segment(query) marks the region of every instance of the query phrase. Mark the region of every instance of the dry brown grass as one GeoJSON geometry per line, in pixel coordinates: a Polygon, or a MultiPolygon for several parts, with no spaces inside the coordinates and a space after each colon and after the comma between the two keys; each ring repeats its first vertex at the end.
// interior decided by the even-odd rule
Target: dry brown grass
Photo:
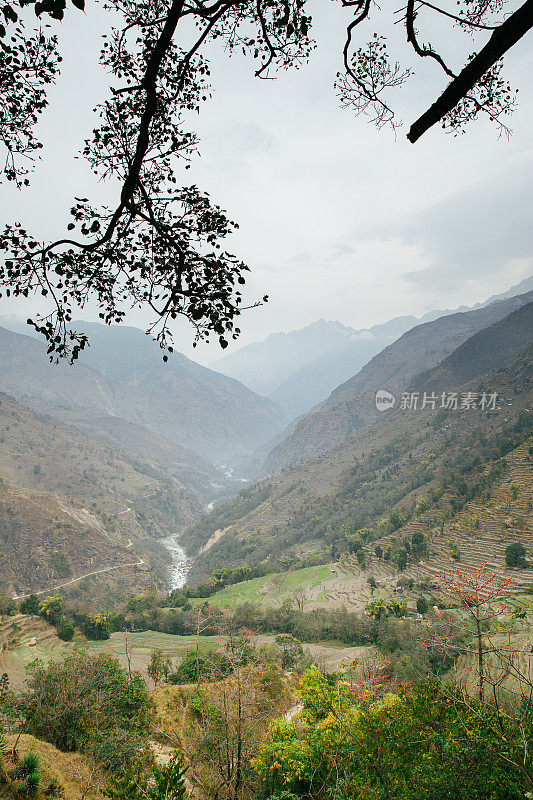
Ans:
{"type": "MultiPolygon", "coordinates": [[[[18,741],[17,748],[19,759],[32,752],[40,756],[41,792],[53,780],[63,787],[65,800],[82,800],[84,785],[88,781],[94,786],[85,793],[85,800],[101,800],[103,794],[93,785],[98,782],[103,790],[107,784],[105,773],[98,769],[90,759],[78,753],[64,753],[49,743],[41,741],[30,735],[24,733],[18,741]]],[[[6,736],[7,745],[4,760],[4,769],[8,771],[15,765],[8,754],[15,742],[17,736],[6,736]]],[[[14,792],[9,783],[4,786],[4,794],[5,798],[14,797],[14,792]]]]}

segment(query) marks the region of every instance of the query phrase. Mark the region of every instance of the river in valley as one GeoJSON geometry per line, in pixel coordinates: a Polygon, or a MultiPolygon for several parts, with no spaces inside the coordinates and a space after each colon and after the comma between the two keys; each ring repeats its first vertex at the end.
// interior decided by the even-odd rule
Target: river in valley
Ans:
{"type": "Polygon", "coordinates": [[[176,589],[181,588],[185,585],[188,571],[189,571],[189,561],[185,552],[179,544],[177,537],[173,536],[159,540],[168,551],[171,558],[171,563],[169,566],[169,580],[171,589],[176,589]]]}

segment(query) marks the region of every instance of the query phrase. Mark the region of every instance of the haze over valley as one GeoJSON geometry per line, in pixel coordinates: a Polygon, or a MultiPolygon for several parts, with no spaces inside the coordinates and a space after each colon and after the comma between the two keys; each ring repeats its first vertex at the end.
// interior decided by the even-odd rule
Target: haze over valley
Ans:
{"type": "Polygon", "coordinates": [[[533,782],[533,150],[533,0],[408,0],[402,5],[354,0],[2,0],[0,6],[0,321],[0,800],[532,800],[533,782]]]}

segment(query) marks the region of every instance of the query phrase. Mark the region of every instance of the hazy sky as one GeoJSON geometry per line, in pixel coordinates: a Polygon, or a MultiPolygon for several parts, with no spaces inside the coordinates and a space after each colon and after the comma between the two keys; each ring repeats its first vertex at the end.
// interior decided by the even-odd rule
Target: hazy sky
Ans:
{"type": "MultiPolygon", "coordinates": [[[[471,127],[466,135],[455,138],[435,128],[413,146],[404,138],[408,125],[396,135],[375,128],[339,107],[333,88],[348,14],[328,0],[312,3],[318,47],[301,70],[281,74],[275,82],[254,80],[252,62],[214,50],[212,61],[213,97],[204,107],[195,127],[201,137],[201,155],[184,179],[207,189],[241,226],[228,247],[252,267],[247,293],[249,300],[268,292],[270,303],[243,316],[240,346],[278,330],[291,330],[320,318],[339,320],[360,329],[396,316],[473,303],[506,289],[533,273],[532,127],[533,119],[533,37],[526,38],[507,57],[506,76],[520,89],[518,109],[511,119],[512,139],[499,139],[495,128],[484,120],[471,127]]],[[[28,227],[48,239],[60,234],[74,195],[112,200],[114,188],[95,184],[84,162],[73,158],[93,125],[91,110],[104,94],[108,80],[98,66],[99,34],[105,14],[89,1],[85,16],[71,9],[60,31],[64,56],[63,76],[51,92],[51,105],[39,128],[46,147],[30,189],[20,193],[2,186],[4,220],[24,219],[28,227]]],[[[418,63],[415,81],[394,96],[407,124],[414,120],[446,85],[436,65],[418,63]]],[[[191,336],[183,325],[177,327],[176,347],[191,356],[191,336]]],[[[0,314],[21,313],[26,317],[32,308],[1,300],[0,314]]],[[[192,357],[207,362],[219,356],[220,350],[201,348],[192,357]]],[[[133,312],[129,324],[144,326],[148,318],[133,312]]],[[[456,33],[453,28],[444,41],[452,48],[456,33]]],[[[94,310],[84,311],[82,317],[96,319],[94,310]]],[[[366,28],[362,41],[374,30],[366,28]]]]}

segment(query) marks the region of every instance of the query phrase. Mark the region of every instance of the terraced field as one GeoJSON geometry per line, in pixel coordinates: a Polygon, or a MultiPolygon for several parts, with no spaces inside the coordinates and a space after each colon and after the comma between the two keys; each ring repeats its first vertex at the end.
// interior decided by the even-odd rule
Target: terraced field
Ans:
{"type": "MultiPolygon", "coordinates": [[[[530,439],[507,455],[508,470],[505,479],[492,489],[491,498],[488,502],[471,501],[452,519],[440,525],[432,510],[413,520],[403,527],[400,532],[402,538],[417,532],[422,532],[429,542],[429,556],[406,570],[405,576],[417,578],[424,576],[433,577],[440,572],[458,567],[486,568],[501,572],[514,579],[518,592],[533,585],[533,462],[529,454],[530,439]],[[505,563],[505,549],[513,542],[520,542],[526,549],[529,567],[525,569],[508,569],[505,563]],[[460,561],[453,561],[450,544],[456,543],[460,552],[460,561]],[[516,489],[516,497],[511,489],[516,489]]],[[[381,544],[384,550],[393,537],[386,537],[381,544]]]]}
{"type": "MultiPolygon", "coordinates": [[[[320,566],[310,567],[288,573],[279,573],[228,586],[210,598],[209,604],[222,608],[233,609],[247,601],[263,607],[278,607],[288,600],[307,611],[317,608],[340,608],[344,606],[349,610],[361,610],[370,600],[372,596],[366,579],[371,573],[363,572],[353,558],[320,566]]],[[[379,595],[389,597],[396,582],[393,570],[382,566],[379,570],[379,595]]]]}
{"type": "MultiPolygon", "coordinates": [[[[38,618],[19,615],[0,625],[0,674],[7,672],[12,688],[19,688],[23,685],[27,666],[36,659],[45,663],[60,659],[77,648],[93,652],[107,652],[117,657],[121,665],[140,672],[151,687],[152,683],[146,672],[152,650],[157,647],[170,656],[174,665],[178,664],[189,650],[195,647],[195,635],[181,636],[155,632],[113,633],[108,641],[100,642],[81,641],[67,644],[58,639],[53,628],[38,618]],[[31,644],[34,638],[37,643],[31,644]]],[[[305,645],[311,656],[326,669],[335,670],[359,657],[368,648],[352,647],[334,642],[305,645]]],[[[201,652],[221,647],[225,638],[220,636],[203,636],[199,641],[201,652]]],[[[257,643],[274,643],[274,636],[257,636],[257,643]]]]}

